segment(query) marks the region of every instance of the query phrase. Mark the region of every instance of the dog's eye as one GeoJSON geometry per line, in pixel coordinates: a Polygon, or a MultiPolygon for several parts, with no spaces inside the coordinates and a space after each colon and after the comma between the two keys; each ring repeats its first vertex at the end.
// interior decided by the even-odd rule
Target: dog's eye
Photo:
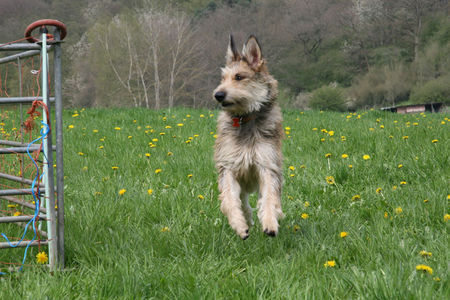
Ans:
{"type": "Polygon", "coordinates": [[[239,81],[245,78],[239,74],[236,74],[235,76],[235,80],[239,81]]]}

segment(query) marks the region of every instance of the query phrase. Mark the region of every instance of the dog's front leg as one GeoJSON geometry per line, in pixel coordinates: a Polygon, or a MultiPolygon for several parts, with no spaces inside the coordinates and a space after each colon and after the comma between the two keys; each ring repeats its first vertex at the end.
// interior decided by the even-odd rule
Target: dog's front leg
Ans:
{"type": "Polygon", "coordinates": [[[276,236],[278,232],[278,218],[283,216],[281,205],[281,178],[272,171],[262,168],[259,173],[259,189],[258,212],[258,217],[261,223],[263,231],[270,236],[276,236]]]}
{"type": "Polygon", "coordinates": [[[224,170],[219,176],[219,185],[221,205],[220,208],[221,210],[227,217],[230,225],[236,232],[241,238],[245,240],[249,236],[248,229],[248,225],[242,209],[242,203],[240,198],[241,188],[238,182],[229,170],[224,170]]]}

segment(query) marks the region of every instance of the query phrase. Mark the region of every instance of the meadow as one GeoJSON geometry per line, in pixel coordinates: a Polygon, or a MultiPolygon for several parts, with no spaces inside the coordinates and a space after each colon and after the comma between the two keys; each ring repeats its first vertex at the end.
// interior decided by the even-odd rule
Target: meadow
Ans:
{"type": "MultiPolygon", "coordinates": [[[[0,299],[137,299],[144,298],[167,299],[320,299],[324,298],[347,299],[448,299],[450,295],[448,274],[449,244],[449,121],[449,113],[401,115],[376,111],[347,113],[284,110],[284,184],[282,202],[285,217],[280,223],[280,234],[273,239],[264,235],[254,214],[255,226],[250,229],[250,237],[244,242],[233,232],[219,209],[218,193],[213,158],[217,111],[182,109],[155,111],[140,109],[84,109],[64,111],[66,243],[66,270],[50,273],[35,262],[36,249],[31,250],[27,259],[28,266],[21,272],[0,276],[0,299]]],[[[23,250],[0,250],[0,261],[21,262],[23,250]]],[[[257,197],[253,196],[251,202],[255,208],[257,197]]],[[[0,231],[10,228],[0,224],[0,231]]]]}

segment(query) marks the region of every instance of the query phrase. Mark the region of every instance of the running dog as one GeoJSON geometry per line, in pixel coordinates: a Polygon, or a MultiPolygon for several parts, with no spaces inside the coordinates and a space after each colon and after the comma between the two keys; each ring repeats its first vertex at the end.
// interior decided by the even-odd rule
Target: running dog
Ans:
{"type": "Polygon", "coordinates": [[[213,92],[214,97],[222,107],[218,119],[214,158],[218,176],[218,187],[220,192],[221,210],[227,217],[230,225],[243,240],[247,239],[249,235],[249,227],[253,225],[252,209],[249,204],[248,197],[250,193],[257,191],[259,196],[257,204],[258,216],[263,232],[270,236],[276,236],[278,232],[278,221],[283,215],[281,204],[282,174],[282,140],[284,136],[281,110],[276,100],[278,95],[277,82],[269,73],[265,61],[262,56],[261,48],[255,36],[250,36],[243,47],[242,53],[238,52],[231,34],[226,55],[226,65],[222,70],[222,79],[220,84],[213,92]]]}

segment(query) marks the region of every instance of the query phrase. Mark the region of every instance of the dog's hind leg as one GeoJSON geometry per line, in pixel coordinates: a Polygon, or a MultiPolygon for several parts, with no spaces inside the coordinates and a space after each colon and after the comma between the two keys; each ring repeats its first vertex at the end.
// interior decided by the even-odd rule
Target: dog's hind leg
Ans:
{"type": "Polygon", "coordinates": [[[263,231],[270,236],[276,236],[278,232],[278,218],[283,216],[281,205],[281,178],[274,173],[266,169],[260,170],[259,187],[258,213],[258,217],[261,223],[263,231]]]}
{"type": "Polygon", "coordinates": [[[242,207],[247,223],[249,226],[253,226],[254,224],[253,219],[253,215],[252,208],[249,203],[249,194],[246,192],[241,191],[240,200],[241,198],[242,203],[242,207]]]}
{"type": "Polygon", "coordinates": [[[225,169],[219,176],[219,187],[220,193],[219,197],[221,201],[220,209],[227,217],[230,225],[236,232],[241,238],[245,240],[249,235],[248,227],[244,213],[242,207],[242,203],[240,198],[241,188],[237,180],[233,176],[231,172],[225,169]]]}

